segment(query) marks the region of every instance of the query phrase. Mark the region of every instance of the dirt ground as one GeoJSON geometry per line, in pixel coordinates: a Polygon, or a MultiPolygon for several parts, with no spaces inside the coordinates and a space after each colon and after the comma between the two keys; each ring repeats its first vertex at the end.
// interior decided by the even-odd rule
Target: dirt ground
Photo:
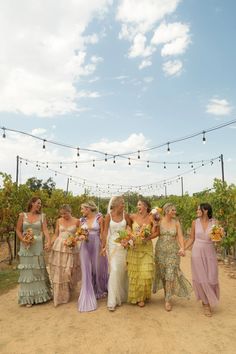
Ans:
{"type": "MultiPolygon", "coordinates": [[[[228,269],[219,264],[221,295],[220,306],[216,309],[212,318],[205,317],[202,313],[201,303],[196,302],[193,293],[190,300],[174,298],[172,311],[168,313],[164,310],[163,291],[153,295],[151,301],[143,308],[133,305],[124,304],[113,313],[107,312],[105,299],[99,301],[99,306],[96,311],[88,313],[79,313],[76,307],[79,288],[75,291],[70,303],[54,308],[52,302],[27,308],[17,306],[17,287],[0,297],[0,353],[9,354],[78,354],[155,354],[231,354],[236,353],[236,280],[228,277],[228,269]]],[[[187,277],[191,280],[190,267],[190,252],[182,260],[181,267],[187,277]]]]}

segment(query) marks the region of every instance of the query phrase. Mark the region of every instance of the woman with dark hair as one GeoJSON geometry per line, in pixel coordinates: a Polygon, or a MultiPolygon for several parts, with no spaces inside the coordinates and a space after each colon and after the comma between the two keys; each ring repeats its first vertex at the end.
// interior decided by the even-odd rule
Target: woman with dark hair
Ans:
{"type": "Polygon", "coordinates": [[[87,229],[88,233],[88,240],[81,241],[80,255],[82,278],[82,282],[80,294],[78,301],[78,309],[80,312],[84,312],[96,310],[97,306],[97,300],[105,296],[107,292],[108,272],[108,264],[107,257],[100,254],[102,249],[103,219],[101,213],[98,213],[96,204],[92,201],[88,201],[81,205],[81,212],[83,216],[80,220],[81,222],[81,228],[87,229]]]}
{"type": "Polygon", "coordinates": [[[72,213],[71,207],[67,204],[63,204],[60,209],[60,215],[61,217],[57,220],[54,238],[55,239],[53,244],[49,262],[50,268],[50,275],[53,286],[53,298],[55,308],[57,305],[69,302],[72,290],[80,279],[80,269],[79,248],[76,244],[73,248],[71,248],[65,245],[65,239],[70,235],[75,235],[77,228],[80,224],[80,220],[72,216],[71,211],[72,213]]]}
{"type": "Polygon", "coordinates": [[[174,204],[170,203],[166,203],[163,207],[164,216],[162,218],[160,222],[160,233],[156,244],[155,253],[155,277],[153,287],[154,294],[158,290],[163,288],[165,295],[165,307],[166,311],[172,311],[172,306],[171,300],[174,295],[189,298],[192,290],[191,284],[185,277],[180,268],[180,256],[184,256],[184,241],[180,223],[176,218],[176,208],[174,204]]]}
{"type": "Polygon", "coordinates": [[[130,218],[132,223],[132,230],[135,236],[135,247],[128,249],[127,257],[128,275],[129,284],[128,289],[128,303],[136,304],[140,307],[145,307],[145,301],[149,300],[151,296],[151,291],[154,267],[153,266],[153,250],[152,239],[157,236],[157,227],[154,225],[152,217],[150,216],[151,206],[149,202],[144,199],[140,199],[137,204],[138,213],[134,214],[130,214],[130,218]],[[150,231],[150,236],[143,238],[141,233],[144,227],[150,231]]]}
{"type": "Polygon", "coordinates": [[[19,214],[16,230],[17,235],[20,240],[20,250],[18,254],[20,258],[18,268],[20,271],[20,276],[18,281],[20,285],[18,295],[18,303],[27,307],[31,307],[32,305],[49,301],[52,297],[50,284],[43,254],[43,233],[47,241],[45,247],[48,251],[50,247],[50,239],[45,216],[41,211],[41,200],[37,197],[33,197],[28,204],[28,212],[19,214]],[[31,242],[27,242],[26,235],[27,234],[31,236],[31,242]]]}
{"type": "Polygon", "coordinates": [[[185,246],[186,249],[190,247],[193,243],[191,263],[192,269],[192,279],[194,291],[197,299],[202,301],[205,316],[212,316],[212,307],[218,304],[219,298],[218,266],[215,248],[213,243],[209,236],[211,231],[211,227],[218,222],[213,217],[212,208],[210,204],[206,203],[201,203],[197,209],[197,219],[192,222],[191,235],[185,246]]]}

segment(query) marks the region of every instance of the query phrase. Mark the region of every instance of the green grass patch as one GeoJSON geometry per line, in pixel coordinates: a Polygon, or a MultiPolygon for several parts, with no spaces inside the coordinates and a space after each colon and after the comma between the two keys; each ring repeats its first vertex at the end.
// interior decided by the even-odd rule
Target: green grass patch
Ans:
{"type": "Polygon", "coordinates": [[[8,269],[6,270],[1,270],[0,273],[0,295],[15,287],[18,283],[19,273],[19,271],[15,269],[8,269]]]}

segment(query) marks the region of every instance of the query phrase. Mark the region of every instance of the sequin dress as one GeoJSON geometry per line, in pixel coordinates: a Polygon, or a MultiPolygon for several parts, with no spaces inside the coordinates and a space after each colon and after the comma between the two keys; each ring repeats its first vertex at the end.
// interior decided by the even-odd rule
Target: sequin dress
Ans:
{"type": "Polygon", "coordinates": [[[192,287],[190,283],[185,277],[180,268],[180,256],[178,255],[179,247],[177,240],[177,231],[176,227],[172,229],[167,229],[160,224],[160,235],[156,243],[155,252],[155,274],[153,288],[154,293],[158,290],[164,288],[165,292],[165,301],[169,301],[173,295],[189,298],[192,290],[192,287]]]}

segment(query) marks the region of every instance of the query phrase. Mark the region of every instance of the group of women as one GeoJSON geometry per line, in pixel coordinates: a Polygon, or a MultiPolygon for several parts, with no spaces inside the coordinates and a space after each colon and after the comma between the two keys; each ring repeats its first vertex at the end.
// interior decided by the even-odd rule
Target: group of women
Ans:
{"type": "Polygon", "coordinates": [[[209,237],[210,227],[216,222],[213,218],[211,205],[205,203],[200,205],[197,210],[197,219],[193,222],[190,237],[185,244],[180,223],[176,217],[176,207],[170,203],[165,204],[163,208],[163,217],[157,218],[152,214],[149,202],[143,198],[139,200],[137,206],[137,213],[128,215],[125,211],[125,203],[122,196],[111,197],[105,218],[98,212],[94,201],[89,201],[81,205],[82,218],[78,219],[72,216],[70,205],[63,205],[60,210],[60,218],[57,220],[54,237],[50,239],[45,216],[41,211],[41,200],[35,197],[30,200],[27,213],[21,213],[18,220],[16,231],[21,243],[19,254],[20,258],[19,267],[20,271],[18,303],[27,307],[53,299],[55,306],[69,301],[72,289],[82,277],[80,293],[78,301],[78,311],[83,312],[92,311],[97,308],[97,300],[107,296],[107,308],[112,311],[125,302],[144,307],[151,297],[151,293],[164,288],[166,311],[171,311],[173,304],[171,300],[173,295],[189,298],[192,290],[191,284],[185,277],[180,268],[180,257],[185,255],[185,250],[193,245],[192,250],[192,280],[193,288],[197,298],[202,301],[205,316],[212,316],[212,307],[218,303],[219,297],[219,291],[217,261],[214,246],[209,237]],[[68,247],[65,243],[67,236],[75,234],[78,227],[88,230],[88,237],[73,248],[68,247]],[[135,246],[126,248],[116,241],[120,230],[128,230],[135,235],[135,246]],[[33,230],[34,241],[31,245],[24,243],[24,233],[29,227],[33,230]],[[44,259],[43,240],[45,234],[45,250],[50,250],[49,263],[49,278],[44,259]],[[144,239],[141,235],[144,226],[150,231],[144,239]],[[152,239],[158,237],[154,253],[152,239]]]}

